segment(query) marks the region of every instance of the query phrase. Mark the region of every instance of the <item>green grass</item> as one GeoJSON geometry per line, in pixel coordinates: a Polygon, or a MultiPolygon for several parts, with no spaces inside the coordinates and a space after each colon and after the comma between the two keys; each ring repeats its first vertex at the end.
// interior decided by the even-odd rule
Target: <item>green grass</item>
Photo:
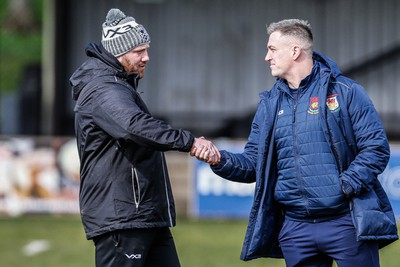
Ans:
{"type": "Polygon", "coordinates": [[[38,267],[45,267],[49,266],[60,267],[94,266],[93,261],[93,249],[92,244],[84,239],[82,225],[77,217],[29,216],[31,217],[3,218],[0,219],[0,266],[19,267],[25,266],[38,267]],[[33,240],[47,240],[50,245],[50,249],[42,253],[32,256],[25,256],[22,251],[23,247],[33,240]]]}
{"type": "Polygon", "coordinates": [[[242,245],[247,225],[247,221],[216,221],[194,220],[178,220],[177,227],[173,228],[173,233],[180,258],[183,267],[189,266],[192,267],[235,267],[249,266],[256,267],[261,266],[266,267],[270,266],[275,267],[285,266],[283,260],[277,259],[259,259],[248,262],[244,262],[239,259],[242,245]]]}
{"type": "MultiPolygon", "coordinates": [[[[79,218],[74,216],[46,216],[27,216],[14,218],[6,217],[0,217],[0,266],[9,267],[46,267],[50,266],[63,267],[94,267],[94,248],[92,242],[85,239],[81,222],[79,218]],[[49,250],[32,256],[26,256],[23,252],[23,246],[34,240],[47,240],[50,245],[49,250]]],[[[246,221],[214,221],[179,219],[177,227],[173,228],[173,233],[182,265],[184,267],[239,267],[243,266],[262,267],[285,267],[283,260],[271,259],[259,259],[248,262],[239,261],[240,251],[247,223],[246,221]]],[[[400,261],[400,241],[380,250],[381,267],[396,267],[400,261]]]]}

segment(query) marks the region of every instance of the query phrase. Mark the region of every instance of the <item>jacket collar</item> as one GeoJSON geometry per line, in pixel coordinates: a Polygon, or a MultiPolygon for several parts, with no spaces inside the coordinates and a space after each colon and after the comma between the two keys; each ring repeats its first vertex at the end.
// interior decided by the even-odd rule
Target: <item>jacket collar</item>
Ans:
{"type": "Polygon", "coordinates": [[[114,70],[113,74],[117,77],[126,80],[136,91],[138,84],[138,82],[140,78],[138,73],[130,73],[126,72],[121,64],[117,59],[116,57],[111,54],[104,48],[102,44],[98,44],[90,43],[86,48],[86,52],[87,56],[96,58],[100,60],[104,63],[109,66],[114,70]]]}
{"type": "MultiPolygon", "coordinates": [[[[331,59],[325,55],[315,50],[313,54],[314,64],[313,71],[314,75],[317,75],[314,72],[319,72],[320,78],[324,80],[322,81],[329,82],[332,78],[336,78],[342,74],[337,64],[331,59]]],[[[265,91],[260,93],[260,98],[263,99],[270,98],[279,93],[280,91],[289,92],[287,84],[285,80],[277,78],[276,82],[273,87],[269,92],[265,91]]],[[[300,87],[304,87],[305,83],[309,82],[313,79],[307,79],[311,76],[309,76],[303,80],[300,87]]]]}

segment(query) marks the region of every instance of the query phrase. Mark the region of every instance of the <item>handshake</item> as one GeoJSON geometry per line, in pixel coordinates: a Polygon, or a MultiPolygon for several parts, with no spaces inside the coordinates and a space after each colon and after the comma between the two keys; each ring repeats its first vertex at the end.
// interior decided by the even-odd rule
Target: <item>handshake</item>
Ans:
{"type": "Polygon", "coordinates": [[[193,145],[191,149],[190,154],[191,156],[195,156],[197,159],[208,163],[212,165],[217,165],[220,161],[221,156],[219,151],[217,147],[210,141],[205,139],[204,137],[199,137],[201,138],[195,138],[193,145]]]}

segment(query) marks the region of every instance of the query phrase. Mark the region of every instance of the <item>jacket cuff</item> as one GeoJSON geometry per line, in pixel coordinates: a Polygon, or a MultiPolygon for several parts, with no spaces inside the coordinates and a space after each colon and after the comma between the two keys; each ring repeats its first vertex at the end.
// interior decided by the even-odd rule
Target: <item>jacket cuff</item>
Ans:
{"type": "Polygon", "coordinates": [[[189,139],[186,146],[184,147],[182,151],[185,152],[190,152],[193,146],[195,139],[194,135],[192,135],[189,131],[189,139]]]}
{"type": "Polygon", "coordinates": [[[223,168],[223,167],[226,163],[225,151],[221,151],[220,150],[221,158],[218,164],[214,165],[210,165],[210,166],[213,171],[217,171],[223,168]]]}
{"type": "Polygon", "coordinates": [[[348,182],[344,181],[342,181],[342,185],[341,185],[343,193],[349,198],[354,194],[354,190],[348,182]]]}

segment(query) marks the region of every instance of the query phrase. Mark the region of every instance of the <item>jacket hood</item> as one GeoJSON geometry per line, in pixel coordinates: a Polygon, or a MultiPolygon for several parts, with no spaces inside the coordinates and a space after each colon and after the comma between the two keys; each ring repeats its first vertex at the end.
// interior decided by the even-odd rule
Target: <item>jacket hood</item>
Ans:
{"type": "Polygon", "coordinates": [[[134,88],[136,88],[136,83],[138,78],[138,74],[134,73],[129,73],[125,72],[124,68],[116,58],[104,49],[104,48],[100,43],[99,45],[92,43],[87,45],[85,50],[86,54],[89,58],[73,73],[69,81],[72,88],[72,96],[73,100],[77,100],[78,97],[83,88],[96,77],[96,78],[106,76],[114,76],[130,81],[134,80],[136,82],[131,84],[135,84],[134,88]]]}
{"type": "Polygon", "coordinates": [[[331,59],[325,55],[319,52],[315,51],[314,51],[313,55],[313,59],[320,63],[321,67],[321,75],[322,73],[322,72],[329,73],[332,77],[336,78],[342,74],[337,64],[331,59]]]}

